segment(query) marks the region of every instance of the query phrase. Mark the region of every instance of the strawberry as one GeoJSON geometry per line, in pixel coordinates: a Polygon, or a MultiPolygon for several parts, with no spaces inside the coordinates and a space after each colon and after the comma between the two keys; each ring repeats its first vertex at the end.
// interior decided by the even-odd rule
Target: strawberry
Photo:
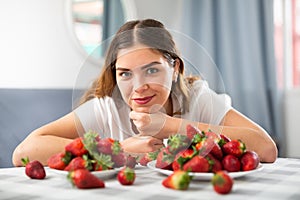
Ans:
{"type": "Polygon", "coordinates": [[[209,153],[210,153],[215,144],[214,140],[208,139],[207,137],[203,137],[200,142],[199,142],[196,144],[195,145],[196,150],[200,152],[198,153],[203,156],[205,156],[209,153]]]}
{"type": "Polygon", "coordinates": [[[151,161],[156,160],[157,156],[159,152],[160,151],[153,151],[155,152],[150,152],[146,153],[139,159],[139,163],[143,166],[147,166],[147,163],[151,161]]]}
{"type": "Polygon", "coordinates": [[[217,142],[214,142],[213,146],[210,152],[213,156],[219,160],[221,160],[223,157],[223,152],[221,148],[217,142]]]}
{"type": "Polygon", "coordinates": [[[220,135],[216,133],[211,131],[208,131],[204,133],[207,138],[214,141],[218,143],[221,138],[221,136],[220,135]]]}
{"type": "Polygon", "coordinates": [[[132,168],[132,169],[135,168],[135,167],[137,163],[136,157],[129,155],[125,157],[127,158],[126,159],[125,166],[132,168]]]}
{"type": "Polygon", "coordinates": [[[239,157],[245,152],[246,148],[245,144],[240,140],[230,140],[232,141],[228,142],[222,146],[222,148],[225,154],[229,154],[233,155],[237,157],[239,157]]]}
{"type": "Polygon", "coordinates": [[[30,161],[28,157],[20,159],[25,167],[25,171],[26,175],[32,179],[44,179],[46,177],[46,173],[44,167],[40,162],[36,160],[32,161],[30,161]]]}
{"type": "Polygon", "coordinates": [[[81,137],[74,139],[73,141],[65,146],[65,150],[66,152],[70,152],[74,157],[81,156],[84,154],[86,154],[88,152],[84,145],[81,137]]]}
{"type": "Polygon", "coordinates": [[[210,172],[214,172],[214,173],[223,169],[223,167],[221,161],[215,158],[212,154],[208,154],[205,158],[207,159],[210,165],[210,169],[209,170],[210,172]]]}
{"type": "Polygon", "coordinates": [[[183,150],[176,154],[175,158],[172,164],[172,168],[174,171],[177,170],[181,169],[183,165],[195,155],[193,149],[187,149],[183,150]]]}
{"type": "Polygon", "coordinates": [[[256,169],[259,164],[260,160],[259,157],[256,152],[252,151],[249,150],[244,153],[240,159],[241,163],[241,167],[242,171],[247,171],[251,170],[256,169]]]}
{"type": "Polygon", "coordinates": [[[70,152],[67,152],[63,153],[59,153],[55,154],[48,158],[47,163],[48,167],[59,170],[64,170],[65,168],[69,163],[72,157],[70,156],[72,156],[70,152]]]}
{"type": "Polygon", "coordinates": [[[229,142],[232,140],[230,138],[223,134],[220,134],[221,139],[224,140],[225,143],[229,142]]]}
{"type": "Polygon", "coordinates": [[[215,191],[220,194],[227,194],[231,192],[234,181],[233,180],[228,174],[226,171],[219,171],[215,173],[212,179],[212,184],[215,191]]]}
{"type": "Polygon", "coordinates": [[[188,172],[180,170],[176,170],[178,171],[175,171],[170,175],[162,181],[162,185],[168,188],[178,190],[187,190],[189,186],[191,179],[191,178],[188,173],[188,172]]]}
{"type": "Polygon", "coordinates": [[[186,127],[186,134],[189,139],[192,140],[196,134],[198,134],[202,135],[201,131],[196,127],[190,124],[189,123],[186,127]]]}
{"type": "Polygon", "coordinates": [[[238,158],[230,154],[228,155],[227,155],[223,158],[222,162],[223,168],[229,172],[235,172],[240,171],[241,166],[240,162],[238,158]]]}
{"type": "Polygon", "coordinates": [[[105,187],[105,183],[100,179],[98,178],[89,171],[86,169],[77,169],[73,171],[70,171],[68,174],[68,178],[72,184],[81,189],[96,188],[103,188],[105,187]]]}
{"type": "Polygon", "coordinates": [[[117,155],[121,150],[121,146],[119,142],[120,141],[115,140],[111,138],[103,138],[105,139],[100,139],[98,142],[97,146],[98,150],[100,153],[112,155],[113,154],[117,155]]]}
{"type": "Polygon", "coordinates": [[[186,162],[183,166],[183,170],[193,172],[208,172],[210,168],[209,162],[208,161],[205,157],[198,155],[196,155],[190,160],[186,162]]]}
{"type": "Polygon", "coordinates": [[[83,169],[92,170],[93,168],[93,164],[92,166],[91,160],[88,159],[86,155],[82,156],[84,157],[77,157],[73,158],[70,162],[65,168],[64,170],[66,171],[70,171],[78,169],[83,169]]]}
{"type": "Polygon", "coordinates": [[[135,176],[135,172],[132,168],[128,167],[126,167],[122,168],[119,172],[118,171],[117,178],[120,184],[125,185],[132,185],[134,183],[136,175],[135,176]]]}
{"type": "Polygon", "coordinates": [[[174,157],[175,157],[173,153],[172,155],[169,151],[168,147],[163,147],[159,153],[158,152],[156,163],[156,167],[162,169],[172,169],[172,162],[174,161],[174,157]]]}
{"type": "Polygon", "coordinates": [[[124,166],[126,163],[126,154],[125,156],[124,152],[120,152],[117,154],[113,154],[111,155],[113,164],[113,168],[116,168],[124,166]]]}
{"type": "Polygon", "coordinates": [[[167,144],[169,148],[169,152],[173,154],[175,154],[182,150],[183,149],[185,149],[190,145],[191,141],[186,135],[176,134],[171,136],[170,136],[167,141],[167,144]]]}

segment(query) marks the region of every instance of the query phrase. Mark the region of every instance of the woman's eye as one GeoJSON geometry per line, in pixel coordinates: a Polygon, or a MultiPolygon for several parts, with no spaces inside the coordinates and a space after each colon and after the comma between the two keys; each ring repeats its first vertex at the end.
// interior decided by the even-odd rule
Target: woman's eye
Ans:
{"type": "Polygon", "coordinates": [[[132,75],[131,74],[130,72],[123,72],[119,73],[119,76],[123,78],[128,78],[132,75]]]}
{"type": "Polygon", "coordinates": [[[159,70],[156,68],[148,68],[146,72],[148,73],[146,74],[150,74],[157,73],[159,70]]]}

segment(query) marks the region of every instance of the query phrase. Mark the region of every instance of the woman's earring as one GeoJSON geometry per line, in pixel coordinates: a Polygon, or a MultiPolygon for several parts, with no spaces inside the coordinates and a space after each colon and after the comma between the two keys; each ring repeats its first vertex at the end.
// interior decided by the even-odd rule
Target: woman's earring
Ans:
{"type": "Polygon", "coordinates": [[[176,84],[178,77],[178,72],[174,72],[174,81],[176,84]]]}

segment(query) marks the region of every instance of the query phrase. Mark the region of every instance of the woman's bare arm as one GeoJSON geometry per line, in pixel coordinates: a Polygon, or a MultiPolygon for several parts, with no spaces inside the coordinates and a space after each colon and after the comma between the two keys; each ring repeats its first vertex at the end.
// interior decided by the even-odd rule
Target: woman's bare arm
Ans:
{"type": "Polygon", "coordinates": [[[30,160],[39,160],[42,164],[46,165],[48,158],[52,155],[59,152],[63,152],[65,145],[71,142],[74,138],[78,137],[78,133],[76,127],[75,121],[75,117],[74,113],[70,113],[57,120],[43,126],[35,130],[26,137],[16,148],[13,153],[12,161],[15,166],[22,166],[21,158],[25,157],[29,157],[30,160]]]}

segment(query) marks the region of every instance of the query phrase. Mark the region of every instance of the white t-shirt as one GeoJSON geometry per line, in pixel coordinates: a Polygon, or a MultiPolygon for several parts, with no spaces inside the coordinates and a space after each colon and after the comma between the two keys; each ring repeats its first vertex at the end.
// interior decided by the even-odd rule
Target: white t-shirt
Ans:
{"type": "MultiPolygon", "coordinates": [[[[116,98],[108,97],[102,98],[95,98],[88,101],[78,107],[74,111],[78,118],[85,132],[92,130],[98,133],[102,139],[103,138],[110,137],[115,139],[121,141],[136,134],[133,130],[131,121],[129,117],[130,107],[120,99],[116,100],[116,98]]],[[[189,91],[190,95],[189,110],[180,116],[175,114],[174,117],[179,117],[193,121],[217,125],[219,125],[225,115],[231,108],[231,98],[225,94],[218,94],[210,89],[206,81],[198,80],[193,83],[193,88],[189,91]]],[[[178,111],[187,103],[182,101],[182,95],[172,92],[171,99],[172,97],[173,111],[178,111]]]]}

